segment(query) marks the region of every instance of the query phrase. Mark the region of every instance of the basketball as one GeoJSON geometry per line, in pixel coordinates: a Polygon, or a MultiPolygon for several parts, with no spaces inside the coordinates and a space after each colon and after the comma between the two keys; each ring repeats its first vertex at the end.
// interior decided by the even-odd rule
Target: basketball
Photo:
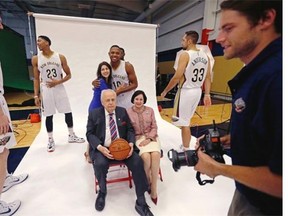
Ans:
{"type": "Polygon", "coordinates": [[[110,152],[113,156],[115,160],[122,160],[126,159],[129,153],[131,148],[126,140],[121,138],[118,138],[113,141],[109,147],[109,150],[110,152]]]}

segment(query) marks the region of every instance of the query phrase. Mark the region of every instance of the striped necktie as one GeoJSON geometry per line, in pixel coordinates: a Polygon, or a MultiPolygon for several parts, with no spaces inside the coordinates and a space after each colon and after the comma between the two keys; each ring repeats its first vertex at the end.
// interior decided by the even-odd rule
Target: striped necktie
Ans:
{"type": "Polygon", "coordinates": [[[111,141],[114,141],[117,137],[116,125],[114,120],[113,118],[113,114],[115,113],[110,113],[109,116],[109,125],[111,136],[111,141]]]}

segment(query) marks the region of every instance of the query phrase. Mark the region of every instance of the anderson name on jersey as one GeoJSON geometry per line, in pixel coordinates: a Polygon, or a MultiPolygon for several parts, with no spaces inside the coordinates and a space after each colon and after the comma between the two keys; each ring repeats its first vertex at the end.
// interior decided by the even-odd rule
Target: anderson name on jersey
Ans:
{"type": "Polygon", "coordinates": [[[189,61],[185,70],[184,74],[184,78],[180,84],[179,86],[182,88],[201,88],[205,79],[207,73],[208,65],[208,61],[209,61],[208,57],[205,52],[201,50],[197,51],[193,50],[188,50],[190,51],[184,51],[188,53],[189,57],[189,61]]]}

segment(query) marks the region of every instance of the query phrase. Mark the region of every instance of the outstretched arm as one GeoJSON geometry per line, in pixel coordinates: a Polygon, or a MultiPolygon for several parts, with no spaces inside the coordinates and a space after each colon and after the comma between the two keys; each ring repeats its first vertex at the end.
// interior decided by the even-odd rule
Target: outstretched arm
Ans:
{"type": "Polygon", "coordinates": [[[34,78],[33,82],[34,86],[34,101],[36,106],[40,107],[41,103],[40,102],[40,74],[38,68],[38,58],[37,56],[33,56],[32,58],[33,74],[34,78]]]}
{"type": "Polygon", "coordinates": [[[223,175],[247,186],[268,194],[277,197],[282,198],[282,176],[278,175],[274,173],[266,166],[252,167],[244,166],[228,165],[218,162],[213,159],[208,155],[199,150],[197,153],[199,159],[198,162],[194,168],[195,170],[207,175],[212,178],[214,178],[219,175],[223,175]]]}
{"type": "Polygon", "coordinates": [[[7,133],[9,129],[9,121],[8,117],[4,112],[0,103],[0,135],[3,134],[7,133]]]}
{"type": "Polygon", "coordinates": [[[162,97],[164,98],[168,92],[178,84],[185,71],[185,69],[187,65],[189,60],[189,56],[188,53],[185,52],[181,54],[179,60],[178,67],[174,75],[171,79],[166,87],[161,94],[161,98],[162,97]]]}
{"type": "Polygon", "coordinates": [[[211,89],[211,73],[210,60],[208,60],[208,64],[207,73],[205,78],[204,83],[205,92],[203,101],[205,106],[210,106],[212,104],[211,101],[210,91],[211,89]]]}

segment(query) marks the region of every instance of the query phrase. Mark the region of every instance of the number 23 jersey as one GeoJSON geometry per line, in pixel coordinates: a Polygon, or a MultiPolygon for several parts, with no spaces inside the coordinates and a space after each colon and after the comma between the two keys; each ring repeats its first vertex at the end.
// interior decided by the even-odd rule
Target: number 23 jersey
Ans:
{"type": "Polygon", "coordinates": [[[188,50],[190,51],[184,51],[188,53],[189,57],[189,61],[186,68],[182,79],[179,84],[180,88],[201,88],[205,79],[207,72],[209,63],[209,59],[205,52],[201,50],[197,51],[193,50],[188,50]]]}
{"type": "Polygon", "coordinates": [[[62,67],[60,57],[58,53],[54,52],[49,58],[45,57],[42,53],[38,53],[38,69],[40,72],[41,80],[42,82],[51,81],[51,78],[58,80],[60,80],[62,77],[62,67]]]}

